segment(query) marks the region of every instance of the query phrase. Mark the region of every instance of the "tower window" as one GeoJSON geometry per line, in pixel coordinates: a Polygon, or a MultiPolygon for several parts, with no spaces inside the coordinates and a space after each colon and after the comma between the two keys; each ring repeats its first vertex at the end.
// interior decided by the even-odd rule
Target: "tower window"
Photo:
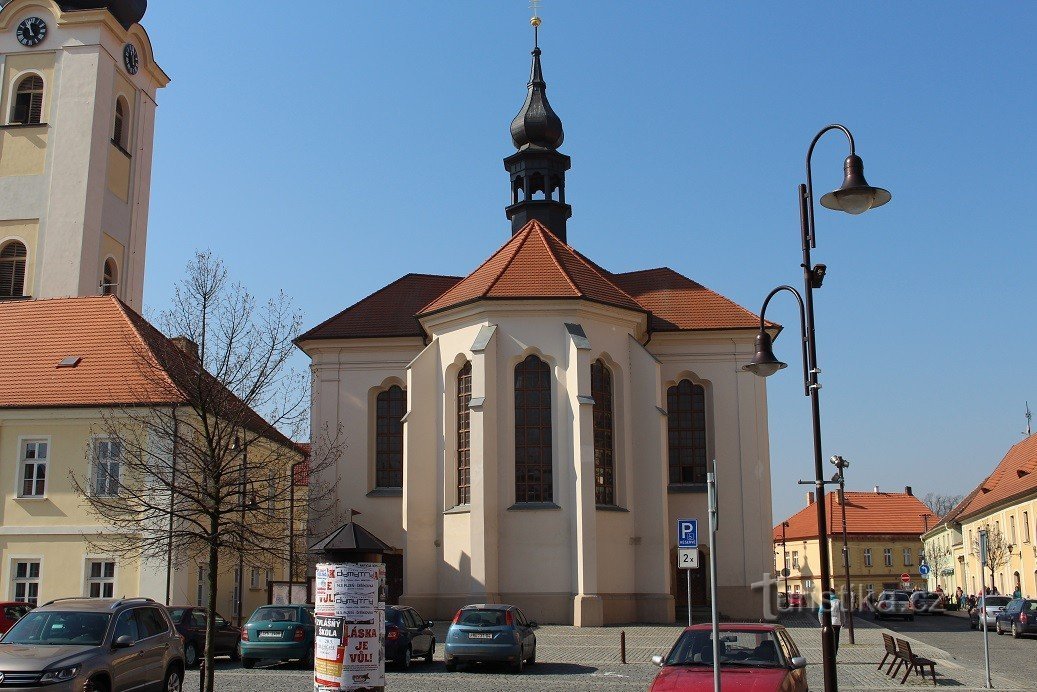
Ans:
{"type": "Polygon", "coordinates": [[[127,107],[125,99],[120,95],[116,101],[112,142],[125,151],[127,148],[127,134],[126,119],[127,107]]]}
{"type": "Polygon", "coordinates": [[[37,75],[29,75],[22,79],[17,88],[11,119],[11,124],[41,124],[44,90],[44,84],[42,78],[37,75]]]}
{"type": "Polygon", "coordinates": [[[613,394],[612,373],[602,360],[596,360],[591,366],[591,390],[594,401],[593,410],[595,489],[595,502],[599,505],[615,505],[613,394]]]}
{"type": "Polygon", "coordinates": [[[10,241],[0,251],[0,297],[21,297],[24,293],[24,284],[27,253],[25,245],[17,241],[10,241]]]}
{"type": "Polygon", "coordinates": [[[114,259],[109,258],[105,260],[103,270],[103,278],[101,287],[102,291],[102,295],[113,295],[117,286],[118,274],[117,266],[114,259]]]}
{"type": "Polygon", "coordinates": [[[379,393],[376,400],[376,488],[402,488],[403,454],[403,424],[402,420],[406,407],[406,392],[396,384],[388,389],[379,393]]]}
{"type": "Polygon", "coordinates": [[[457,505],[468,504],[471,496],[470,479],[470,451],[471,412],[469,407],[472,394],[472,365],[469,360],[459,371],[457,377],[457,505]]]}
{"type": "Polygon", "coordinates": [[[553,502],[551,397],[550,366],[534,355],[530,355],[515,367],[515,450],[516,502],[553,502]]]}
{"type": "Polygon", "coordinates": [[[707,461],[705,399],[704,387],[686,379],[667,389],[668,420],[668,430],[669,482],[673,484],[700,484],[706,482],[707,461]]]}

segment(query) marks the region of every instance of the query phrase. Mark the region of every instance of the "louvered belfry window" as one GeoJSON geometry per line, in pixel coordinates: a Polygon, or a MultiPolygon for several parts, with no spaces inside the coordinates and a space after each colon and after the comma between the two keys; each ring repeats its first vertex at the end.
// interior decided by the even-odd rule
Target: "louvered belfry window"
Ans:
{"type": "Polygon", "coordinates": [[[459,371],[457,377],[457,505],[470,504],[471,494],[471,473],[470,462],[471,458],[470,439],[471,425],[470,406],[472,387],[472,365],[469,360],[459,371]]]}
{"type": "Polygon", "coordinates": [[[591,390],[594,401],[593,410],[595,489],[595,502],[599,505],[615,505],[613,394],[612,374],[607,365],[600,359],[591,364],[591,390]]]}
{"type": "Polygon", "coordinates": [[[125,110],[121,96],[116,101],[114,123],[112,142],[125,150],[126,148],[126,143],[124,140],[125,128],[124,130],[125,110]]]}
{"type": "Polygon", "coordinates": [[[534,355],[530,355],[515,367],[515,446],[516,502],[553,502],[551,396],[551,373],[549,365],[534,355]]]}
{"type": "Polygon", "coordinates": [[[110,259],[106,259],[104,265],[102,291],[102,295],[111,295],[115,293],[115,288],[117,284],[117,270],[114,260],[110,259]]]}
{"type": "Polygon", "coordinates": [[[27,253],[25,245],[17,241],[10,241],[0,251],[0,297],[21,297],[24,293],[24,284],[27,253]]]}
{"type": "Polygon", "coordinates": [[[403,424],[402,419],[406,411],[406,393],[400,386],[394,385],[388,389],[379,393],[376,399],[376,488],[403,488],[403,424]]]}
{"type": "Polygon", "coordinates": [[[44,90],[44,84],[42,78],[37,75],[30,75],[22,79],[18,86],[11,120],[11,124],[41,124],[44,90]]]}
{"type": "Polygon", "coordinates": [[[685,379],[667,389],[667,410],[669,461],[669,483],[674,484],[706,484],[707,461],[705,395],[703,386],[685,379]]]}

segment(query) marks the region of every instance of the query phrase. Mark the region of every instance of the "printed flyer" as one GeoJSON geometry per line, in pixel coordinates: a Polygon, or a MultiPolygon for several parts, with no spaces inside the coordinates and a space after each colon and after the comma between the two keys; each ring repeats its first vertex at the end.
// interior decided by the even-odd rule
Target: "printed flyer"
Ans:
{"type": "Polygon", "coordinates": [[[342,669],[342,690],[358,690],[374,687],[384,686],[384,673],[381,667],[381,640],[376,624],[346,624],[344,654],[342,669]]]}
{"type": "Polygon", "coordinates": [[[340,688],[344,652],[343,639],[343,624],[340,618],[316,616],[315,621],[315,656],[314,682],[316,686],[336,690],[340,688]]]}

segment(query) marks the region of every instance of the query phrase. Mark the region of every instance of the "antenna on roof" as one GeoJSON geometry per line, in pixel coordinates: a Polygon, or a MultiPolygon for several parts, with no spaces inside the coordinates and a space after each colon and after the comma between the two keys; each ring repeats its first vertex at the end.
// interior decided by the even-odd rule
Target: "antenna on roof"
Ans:
{"type": "Polygon", "coordinates": [[[1032,435],[1031,428],[1032,414],[1028,406],[1028,402],[1026,402],[1026,406],[1025,415],[1027,421],[1026,430],[1023,434],[1027,437],[1032,435]]]}

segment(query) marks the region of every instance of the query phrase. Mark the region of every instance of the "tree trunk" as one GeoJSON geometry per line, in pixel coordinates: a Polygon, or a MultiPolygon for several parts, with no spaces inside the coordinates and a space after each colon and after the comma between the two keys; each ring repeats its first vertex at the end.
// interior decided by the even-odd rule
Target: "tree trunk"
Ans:
{"type": "Polygon", "coordinates": [[[203,686],[204,692],[215,692],[214,677],[215,622],[217,595],[218,572],[218,549],[216,544],[219,528],[216,520],[214,520],[209,544],[208,567],[208,589],[204,662],[204,668],[205,678],[203,686]]]}

